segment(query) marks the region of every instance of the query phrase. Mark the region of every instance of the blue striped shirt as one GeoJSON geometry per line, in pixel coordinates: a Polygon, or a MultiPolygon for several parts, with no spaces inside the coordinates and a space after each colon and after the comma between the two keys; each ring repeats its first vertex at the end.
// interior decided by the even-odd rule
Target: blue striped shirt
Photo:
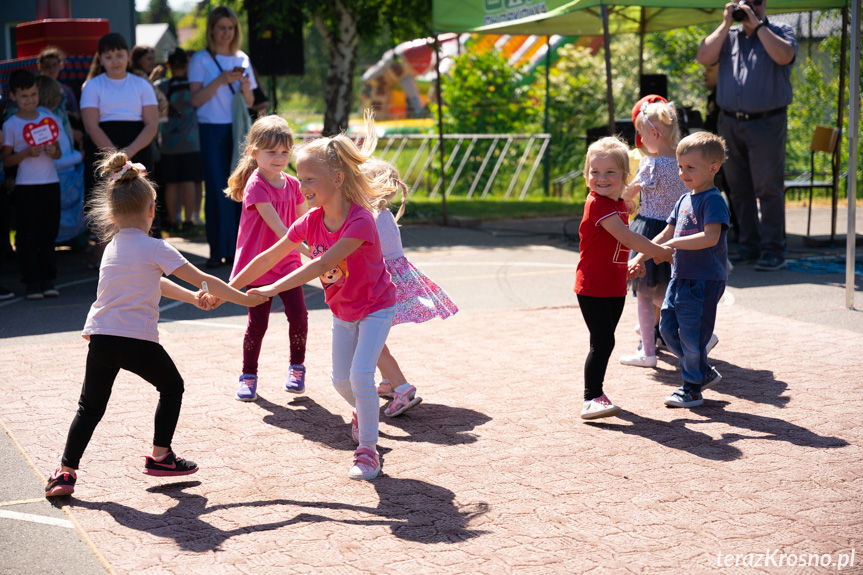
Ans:
{"type": "MultiPolygon", "coordinates": [[[[747,38],[741,26],[736,26],[730,29],[720,54],[717,89],[717,104],[724,111],[735,112],[758,113],[786,106],[792,102],[791,72],[794,61],[786,65],[779,65],[768,55],[756,33],[747,38]]],[[[767,27],[775,34],[789,42],[794,46],[796,56],[798,45],[792,27],[784,23],[768,23],[767,27]]]]}

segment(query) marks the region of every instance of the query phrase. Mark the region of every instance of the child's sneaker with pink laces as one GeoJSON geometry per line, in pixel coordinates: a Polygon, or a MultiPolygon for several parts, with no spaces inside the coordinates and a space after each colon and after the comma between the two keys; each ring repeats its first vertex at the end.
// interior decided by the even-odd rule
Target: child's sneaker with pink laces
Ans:
{"type": "Polygon", "coordinates": [[[284,387],[287,392],[298,394],[304,393],[305,389],[305,379],[306,369],[304,365],[300,364],[290,364],[289,368],[288,377],[285,383],[284,387]]]}
{"type": "Polygon", "coordinates": [[[621,412],[620,407],[612,404],[605,394],[595,398],[584,402],[581,414],[582,419],[590,420],[599,418],[615,416],[621,412]]]}
{"type": "Polygon", "coordinates": [[[361,446],[355,451],[354,455],[353,464],[349,472],[349,478],[357,480],[370,480],[375,478],[381,470],[381,464],[379,455],[374,447],[361,446]]]}
{"type": "Polygon", "coordinates": [[[74,491],[74,487],[77,477],[76,473],[62,472],[59,467],[50,478],[45,488],[45,497],[52,497],[71,495],[74,491]]]}
{"type": "Polygon", "coordinates": [[[257,398],[256,389],[258,380],[256,375],[252,374],[242,374],[239,379],[239,385],[235,397],[239,401],[248,402],[255,401],[257,398]]]}

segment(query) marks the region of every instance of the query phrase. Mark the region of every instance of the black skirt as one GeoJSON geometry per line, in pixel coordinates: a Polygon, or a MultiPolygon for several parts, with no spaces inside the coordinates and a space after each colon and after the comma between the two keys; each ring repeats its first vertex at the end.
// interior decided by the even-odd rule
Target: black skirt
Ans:
{"type": "MultiPolygon", "coordinates": [[[[132,143],[144,128],[144,123],[140,121],[108,121],[100,122],[99,126],[115,146],[120,149],[132,143]]],[[[85,200],[89,200],[98,181],[98,174],[96,174],[96,166],[100,160],[100,150],[90,138],[86,137],[84,146],[85,176],[85,200]]],[[[153,172],[153,161],[150,146],[146,146],[130,160],[144,165],[149,174],[153,172]]]]}
{"type": "MultiPolygon", "coordinates": [[[[646,273],[644,277],[630,280],[630,284],[634,293],[645,293],[654,298],[664,297],[671,275],[671,265],[667,261],[656,265],[651,258],[647,258],[644,263],[646,273]]],[[[630,226],[631,230],[651,240],[665,229],[667,223],[662,220],[647,218],[638,214],[630,226]]],[[[630,251],[630,260],[636,256],[638,252],[630,251]]]]}

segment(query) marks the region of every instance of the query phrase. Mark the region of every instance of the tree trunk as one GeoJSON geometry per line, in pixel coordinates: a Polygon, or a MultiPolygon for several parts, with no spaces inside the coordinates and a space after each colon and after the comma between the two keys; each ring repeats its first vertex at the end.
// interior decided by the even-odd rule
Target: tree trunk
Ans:
{"type": "Polygon", "coordinates": [[[334,9],[336,16],[333,21],[333,29],[328,27],[323,19],[316,15],[315,21],[327,44],[330,52],[328,76],[325,91],[326,112],[325,113],[323,135],[332,136],[348,128],[348,122],[352,104],[352,85],[359,37],[357,29],[356,15],[339,0],[336,0],[334,9]]]}

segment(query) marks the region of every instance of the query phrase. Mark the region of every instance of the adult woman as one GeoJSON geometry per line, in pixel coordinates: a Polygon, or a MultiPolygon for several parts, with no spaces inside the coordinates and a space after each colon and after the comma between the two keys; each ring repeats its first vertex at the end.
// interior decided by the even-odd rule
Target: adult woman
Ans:
{"type": "Polygon", "coordinates": [[[206,193],[205,210],[207,239],[210,247],[210,257],[206,263],[207,267],[214,268],[233,261],[241,206],[223,194],[231,169],[231,159],[233,148],[237,143],[232,132],[232,101],[235,94],[241,93],[248,107],[254,103],[253,90],[257,85],[248,56],[239,49],[241,34],[236,14],[229,8],[221,6],[212,11],[207,21],[207,48],[194,54],[189,65],[189,77],[192,105],[197,108],[200,138],[201,158],[203,163],[206,193]]]}

